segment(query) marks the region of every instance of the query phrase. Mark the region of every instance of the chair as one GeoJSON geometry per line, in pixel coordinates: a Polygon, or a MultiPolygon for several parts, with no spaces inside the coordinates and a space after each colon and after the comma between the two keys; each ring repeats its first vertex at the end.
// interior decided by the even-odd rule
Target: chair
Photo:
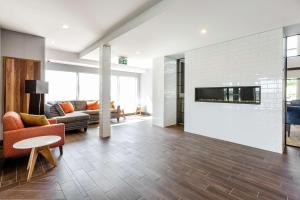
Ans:
{"type": "Polygon", "coordinates": [[[19,114],[11,111],[6,113],[3,117],[3,152],[5,158],[22,156],[30,153],[31,149],[27,149],[23,150],[13,148],[13,144],[17,142],[25,139],[39,136],[52,135],[56,135],[61,137],[61,140],[49,146],[52,148],[55,147],[59,147],[61,155],[63,151],[62,145],[63,146],[65,142],[65,128],[64,124],[57,124],[57,121],[52,119],[48,120],[50,125],[31,127],[25,127],[19,114]]]}
{"type": "Polygon", "coordinates": [[[290,102],[292,103],[289,105],[287,105],[287,124],[288,138],[290,135],[290,126],[293,125],[300,125],[300,100],[295,100],[290,102]]]}

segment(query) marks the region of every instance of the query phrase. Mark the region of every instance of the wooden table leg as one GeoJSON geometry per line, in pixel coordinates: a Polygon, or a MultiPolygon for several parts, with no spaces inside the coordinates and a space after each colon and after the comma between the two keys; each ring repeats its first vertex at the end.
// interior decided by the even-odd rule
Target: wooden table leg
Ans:
{"type": "Polygon", "coordinates": [[[31,152],[30,157],[27,168],[29,169],[28,175],[27,177],[27,181],[29,182],[32,176],[32,175],[35,165],[38,154],[38,153],[36,148],[32,148],[31,152]]]}
{"type": "Polygon", "coordinates": [[[49,146],[44,146],[46,147],[41,147],[40,151],[39,152],[42,156],[46,158],[53,166],[56,166],[56,161],[51,152],[49,146]]]}
{"type": "Polygon", "coordinates": [[[51,152],[49,146],[43,146],[45,147],[33,148],[32,149],[30,155],[29,162],[28,160],[27,170],[29,170],[27,178],[27,182],[29,182],[32,176],[34,169],[37,158],[39,153],[44,157],[54,166],[56,166],[56,161],[51,152]]]}

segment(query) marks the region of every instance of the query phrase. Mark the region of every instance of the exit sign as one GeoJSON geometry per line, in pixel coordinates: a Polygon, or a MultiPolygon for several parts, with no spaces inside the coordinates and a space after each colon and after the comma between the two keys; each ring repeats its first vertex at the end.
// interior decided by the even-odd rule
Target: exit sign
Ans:
{"type": "Polygon", "coordinates": [[[127,57],[121,56],[119,58],[119,64],[127,65],[128,62],[127,57]]]}

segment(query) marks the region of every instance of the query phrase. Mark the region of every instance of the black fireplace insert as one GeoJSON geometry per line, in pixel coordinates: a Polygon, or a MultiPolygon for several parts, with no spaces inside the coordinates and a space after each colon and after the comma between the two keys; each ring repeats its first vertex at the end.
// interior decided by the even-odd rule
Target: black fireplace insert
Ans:
{"type": "Polygon", "coordinates": [[[225,103],[229,103],[250,104],[260,104],[261,100],[261,87],[259,86],[238,86],[234,87],[213,87],[199,88],[195,88],[195,101],[198,102],[208,102],[225,103]]]}

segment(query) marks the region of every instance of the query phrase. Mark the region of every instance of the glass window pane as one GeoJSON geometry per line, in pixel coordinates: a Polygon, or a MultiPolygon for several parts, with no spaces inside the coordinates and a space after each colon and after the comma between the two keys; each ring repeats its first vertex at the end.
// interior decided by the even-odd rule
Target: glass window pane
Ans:
{"type": "Polygon", "coordinates": [[[135,110],[138,104],[138,81],[136,77],[132,77],[120,76],[119,78],[119,82],[120,92],[119,90],[120,95],[119,97],[121,109],[122,108],[124,109],[126,113],[130,113],[135,112],[135,110]]]}
{"type": "Polygon", "coordinates": [[[297,79],[288,79],[287,82],[287,92],[286,90],[287,94],[286,92],[287,96],[286,94],[287,101],[289,101],[296,100],[297,98],[297,79]]]}
{"type": "Polygon", "coordinates": [[[79,74],[79,100],[98,100],[99,98],[99,76],[98,74],[80,73],[79,74]]]}
{"type": "Polygon", "coordinates": [[[115,105],[119,105],[118,90],[118,81],[117,76],[111,76],[111,101],[115,101],[115,105]]]}
{"type": "Polygon", "coordinates": [[[292,37],[287,37],[287,47],[288,51],[290,49],[297,49],[298,47],[298,36],[290,36],[292,37]]]}
{"type": "Polygon", "coordinates": [[[49,84],[49,92],[46,96],[46,101],[59,100],[76,100],[77,88],[77,77],[76,73],[72,72],[57,71],[51,70],[46,70],[46,75],[45,79],[49,84]]]}
{"type": "Polygon", "coordinates": [[[292,50],[287,50],[287,57],[296,56],[298,55],[298,50],[296,49],[290,49],[292,50]]]}

